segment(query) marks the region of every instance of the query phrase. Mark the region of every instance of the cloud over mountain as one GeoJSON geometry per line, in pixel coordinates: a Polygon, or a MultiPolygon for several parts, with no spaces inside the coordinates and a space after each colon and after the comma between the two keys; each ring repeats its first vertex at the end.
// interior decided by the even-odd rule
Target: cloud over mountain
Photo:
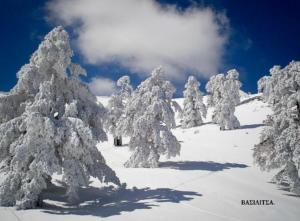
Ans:
{"type": "Polygon", "coordinates": [[[76,45],[88,63],[96,65],[101,65],[112,62],[118,63],[134,72],[146,75],[155,67],[159,65],[164,67],[168,75],[175,79],[181,79],[186,74],[192,73],[206,77],[216,73],[222,64],[222,59],[224,48],[226,42],[227,18],[223,14],[219,14],[208,8],[201,8],[197,6],[192,6],[184,10],[176,8],[174,5],[162,5],[153,0],[53,0],[48,3],[47,7],[49,11],[49,18],[59,23],[74,28],[76,35],[76,45]]]}

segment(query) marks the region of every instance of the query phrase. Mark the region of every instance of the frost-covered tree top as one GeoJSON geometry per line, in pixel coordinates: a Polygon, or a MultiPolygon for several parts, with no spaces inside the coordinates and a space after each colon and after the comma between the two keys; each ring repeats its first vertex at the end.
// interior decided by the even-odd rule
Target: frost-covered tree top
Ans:
{"type": "Polygon", "coordinates": [[[275,88],[277,84],[283,76],[282,74],[281,76],[281,67],[277,65],[274,65],[270,70],[270,76],[265,76],[258,80],[258,92],[261,92],[263,95],[263,100],[267,102],[273,104],[279,101],[280,99],[280,95],[279,98],[276,92],[275,94],[275,88]]]}
{"type": "Polygon", "coordinates": [[[238,120],[234,114],[235,110],[235,106],[240,102],[240,92],[241,83],[238,79],[239,73],[234,69],[228,71],[226,76],[223,74],[219,74],[211,77],[209,81],[206,86],[206,89],[208,93],[208,106],[216,108],[215,109],[212,117],[212,121],[220,125],[221,130],[228,129],[233,129],[237,128],[241,125],[238,120]]]}
{"type": "Polygon", "coordinates": [[[274,66],[270,71],[270,76],[264,77],[258,81],[259,89],[262,91],[264,100],[270,104],[273,110],[273,115],[269,116],[265,122],[266,126],[262,133],[261,132],[260,143],[254,148],[254,158],[256,163],[264,170],[268,170],[276,168],[281,168],[282,170],[274,177],[274,181],[280,184],[288,184],[293,192],[300,194],[300,181],[298,173],[299,173],[300,157],[300,62],[293,61],[285,67],[281,69],[279,66],[274,66]]]}
{"type": "Polygon", "coordinates": [[[118,87],[120,88],[119,93],[122,97],[124,100],[128,99],[131,95],[133,91],[133,89],[131,85],[130,84],[130,77],[126,75],[118,79],[117,84],[118,87]]]}
{"type": "Polygon", "coordinates": [[[227,72],[226,79],[224,84],[224,88],[225,96],[231,97],[230,98],[230,100],[236,105],[240,103],[240,89],[242,85],[238,78],[239,78],[239,74],[236,69],[232,69],[227,72]]]}
{"type": "Polygon", "coordinates": [[[33,54],[28,65],[24,65],[18,73],[18,83],[8,94],[0,97],[0,151],[1,173],[6,175],[0,187],[0,204],[6,206],[16,205],[20,208],[31,208],[35,207],[43,190],[47,187],[53,173],[60,173],[68,187],[68,194],[70,201],[76,200],[78,187],[88,185],[90,176],[96,177],[104,182],[111,182],[119,185],[120,183],[113,170],[107,166],[103,157],[96,147],[97,141],[106,141],[106,135],[102,128],[102,122],[105,111],[102,105],[97,105],[95,96],[91,94],[87,86],[79,80],[78,76],[86,73],[80,66],[71,62],[72,53],[67,32],[60,26],[51,31],[33,54]]]}
{"type": "Polygon", "coordinates": [[[129,167],[157,167],[160,154],[164,154],[170,157],[178,155],[180,150],[180,145],[175,136],[171,132],[171,130],[175,125],[174,113],[171,107],[173,93],[175,92],[175,89],[170,82],[163,79],[163,72],[162,68],[156,68],[151,74],[149,78],[142,82],[134,92],[125,109],[125,113],[120,122],[118,129],[119,133],[130,136],[129,148],[134,152],[130,159],[125,165],[129,167]]]}
{"type": "Polygon", "coordinates": [[[125,106],[128,101],[130,98],[133,91],[133,89],[131,85],[130,84],[130,80],[129,76],[124,76],[117,80],[117,85],[119,89],[117,92],[112,95],[108,103],[107,107],[108,111],[107,116],[104,122],[104,125],[107,130],[114,136],[116,136],[116,129],[119,121],[124,112],[125,106]]]}
{"type": "Polygon", "coordinates": [[[200,84],[194,76],[189,76],[187,83],[185,85],[185,89],[183,93],[184,97],[184,101],[183,105],[184,105],[182,113],[182,119],[181,123],[183,128],[188,128],[201,125],[203,123],[202,116],[206,117],[207,112],[206,107],[203,102],[203,98],[202,94],[199,89],[200,84]]]}
{"type": "Polygon", "coordinates": [[[212,107],[216,105],[222,97],[223,90],[223,86],[225,79],[225,78],[224,74],[218,74],[213,76],[212,76],[206,85],[206,87],[205,88],[208,93],[208,106],[212,107]]]}

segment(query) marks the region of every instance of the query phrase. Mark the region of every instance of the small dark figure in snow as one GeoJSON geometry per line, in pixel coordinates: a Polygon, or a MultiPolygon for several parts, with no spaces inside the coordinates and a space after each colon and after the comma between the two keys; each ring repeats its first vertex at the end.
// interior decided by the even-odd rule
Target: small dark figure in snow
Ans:
{"type": "Polygon", "coordinates": [[[122,146],[122,137],[121,136],[118,136],[114,137],[114,146],[122,146]]]}

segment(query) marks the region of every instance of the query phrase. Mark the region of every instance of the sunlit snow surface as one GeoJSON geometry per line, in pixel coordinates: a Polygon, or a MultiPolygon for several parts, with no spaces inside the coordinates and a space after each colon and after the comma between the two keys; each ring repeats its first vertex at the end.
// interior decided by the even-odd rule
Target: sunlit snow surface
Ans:
{"type": "MultiPolygon", "coordinates": [[[[111,136],[107,142],[99,144],[99,148],[110,166],[116,171],[122,182],[127,182],[127,188],[116,192],[108,190],[102,191],[95,187],[100,186],[99,182],[93,180],[90,188],[80,190],[80,206],[68,205],[65,197],[60,197],[64,190],[62,186],[53,186],[50,192],[45,195],[44,207],[40,209],[17,211],[13,208],[0,207],[0,220],[10,221],[19,220],[37,221],[68,220],[72,221],[111,220],[123,221],[127,220],[134,221],[146,220],[164,221],[168,220],[177,221],[200,220],[204,221],[215,220],[234,220],[238,221],[249,220],[299,220],[300,214],[300,198],[284,190],[280,190],[276,185],[269,183],[275,172],[262,172],[253,164],[252,151],[254,144],[258,143],[259,134],[263,127],[262,122],[271,111],[267,105],[257,99],[236,107],[236,114],[241,123],[241,129],[229,131],[220,131],[218,126],[210,123],[211,109],[210,109],[204,126],[188,129],[175,128],[174,132],[182,146],[180,157],[169,159],[162,158],[160,168],[154,169],[132,169],[124,168],[123,163],[131,156],[127,145],[128,139],[124,138],[124,147],[113,147],[113,141],[111,136]],[[241,200],[253,200],[272,200],[275,205],[271,206],[241,206],[241,200]]],[[[99,96],[99,101],[106,105],[108,98],[99,96]]],[[[178,103],[182,105],[182,99],[176,99],[178,103]]],[[[55,175],[54,180],[60,178],[55,175]]],[[[249,99],[245,94],[244,99],[249,99]]]]}

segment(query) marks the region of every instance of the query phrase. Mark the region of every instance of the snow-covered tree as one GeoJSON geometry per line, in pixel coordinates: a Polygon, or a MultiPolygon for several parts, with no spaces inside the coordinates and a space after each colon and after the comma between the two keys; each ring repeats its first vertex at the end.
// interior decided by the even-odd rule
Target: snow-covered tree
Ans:
{"type": "Polygon", "coordinates": [[[96,177],[103,182],[112,182],[119,186],[120,182],[113,170],[107,166],[103,157],[96,147],[97,141],[103,141],[107,139],[102,127],[102,123],[105,112],[104,107],[96,104],[96,98],[90,92],[87,86],[77,78],[86,72],[79,66],[71,62],[72,53],[67,32],[61,26],[52,30],[44,39],[30,59],[29,64],[24,65],[18,73],[18,81],[16,86],[7,94],[0,97],[0,151],[1,173],[4,179],[0,186],[0,203],[3,207],[16,205],[22,209],[35,207],[42,197],[42,191],[46,189],[54,173],[62,174],[62,178],[68,187],[67,194],[71,203],[77,200],[77,191],[79,187],[88,185],[90,176],[96,177]]]}
{"type": "Polygon", "coordinates": [[[259,80],[257,84],[258,84],[258,92],[260,92],[262,93],[262,97],[264,101],[269,103],[272,105],[278,102],[279,102],[280,98],[275,92],[274,89],[279,81],[281,80],[280,78],[282,77],[281,72],[281,67],[277,65],[276,65],[271,68],[270,71],[270,76],[265,76],[260,79],[259,80]]]}
{"type": "Polygon", "coordinates": [[[117,92],[112,95],[108,103],[107,110],[107,117],[104,122],[104,125],[107,130],[113,135],[114,139],[114,144],[117,145],[122,143],[121,139],[122,141],[121,135],[117,136],[116,131],[117,126],[120,119],[124,112],[125,106],[129,99],[130,99],[133,89],[131,85],[130,84],[130,80],[129,76],[122,76],[117,82],[117,87],[118,85],[119,89],[117,92]]]}
{"type": "MultiPolygon", "coordinates": [[[[208,94],[207,99],[207,103],[208,107],[215,107],[219,102],[222,98],[223,85],[225,80],[225,78],[224,74],[219,74],[212,76],[208,82],[207,83],[205,88],[208,94]]],[[[216,123],[214,120],[213,118],[213,122],[216,123]]]]}
{"type": "Polygon", "coordinates": [[[273,181],[280,185],[282,184],[289,185],[291,191],[300,194],[300,180],[299,176],[300,156],[300,62],[293,61],[282,69],[278,66],[274,66],[270,71],[270,76],[259,79],[259,89],[262,91],[264,100],[270,104],[274,113],[265,120],[266,127],[264,129],[261,134],[260,143],[255,146],[253,155],[256,164],[258,164],[262,170],[280,169],[273,179],[273,181]]]}
{"type": "Polygon", "coordinates": [[[225,92],[228,92],[224,94],[227,96],[228,96],[233,104],[236,105],[240,103],[240,89],[242,85],[238,78],[239,78],[239,74],[237,70],[236,69],[232,69],[227,72],[226,79],[224,87],[225,92]]]}
{"type": "Polygon", "coordinates": [[[205,118],[207,113],[206,107],[204,103],[203,102],[203,98],[202,94],[199,89],[200,84],[194,76],[189,76],[187,83],[185,85],[185,89],[183,93],[184,96],[184,100],[183,105],[184,105],[181,117],[182,117],[181,123],[183,128],[188,128],[198,126],[202,124],[203,123],[202,116],[205,118]]]}
{"type": "Polygon", "coordinates": [[[117,84],[117,85],[120,89],[119,91],[119,95],[121,96],[123,101],[126,102],[130,98],[133,91],[133,88],[130,83],[130,77],[126,75],[118,79],[117,84]]]}
{"type": "Polygon", "coordinates": [[[230,129],[228,130],[234,129],[240,127],[240,123],[234,114],[235,110],[235,106],[240,102],[240,96],[239,91],[241,84],[239,80],[238,81],[239,73],[234,69],[228,71],[226,76],[223,74],[219,74],[211,77],[209,81],[206,86],[206,90],[208,93],[208,106],[214,107],[214,112],[212,117],[212,121],[220,125],[220,130],[230,129]]]}
{"type": "Polygon", "coordinates": [[[129,160],[125,164],[126,167],[158,167],[159,159],[160,155],[164,154],[169,158],[178,155],[180,151],[180,144],[172,133],[171,128],[175,127],[174,111],[173,111],[171,106],[173,93],[175,92],[175,89],[169,81],[163,80],[162,76],[163,72],[162,68],[157,68],[152,72],[150,77],[143,81],[134,92],[125,109],[125,113],[118,126],[118,133],[130,136],[129,146],[133,153],[129,160]]]}

